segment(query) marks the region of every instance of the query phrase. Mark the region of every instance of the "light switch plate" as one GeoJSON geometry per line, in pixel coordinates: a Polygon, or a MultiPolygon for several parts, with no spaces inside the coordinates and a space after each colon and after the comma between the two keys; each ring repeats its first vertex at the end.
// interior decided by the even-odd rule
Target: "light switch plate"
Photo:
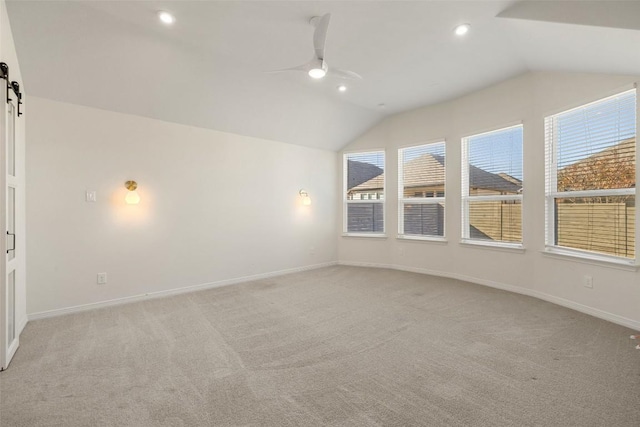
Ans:
{"type": "Polygon", "coordinates": [[[96,202],[97,200],[97,196],[96,191],[86,191],[86,202],[96,202]]]}

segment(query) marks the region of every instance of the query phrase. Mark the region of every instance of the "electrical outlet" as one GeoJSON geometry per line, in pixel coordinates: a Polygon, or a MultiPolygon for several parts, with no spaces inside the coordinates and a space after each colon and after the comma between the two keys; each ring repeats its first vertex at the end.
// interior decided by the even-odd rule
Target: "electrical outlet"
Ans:
{"type": "Polygon", "coordinates": [[[107,282],[107,273],[98,273],[97,276],[97,284],[106,284],[107,282]]]}
{"type": "Polygon", "coordinates": [[[315,255],[316,252],[315,247],[314,248],[313,246],[309,248],[309,251],[310,255],[315,255]]]}
{"type": "Polygon", "coordinates": [[[583,283],[584,287],[589,288],[593,288],[593,277],[585,274],[583,283]]]}

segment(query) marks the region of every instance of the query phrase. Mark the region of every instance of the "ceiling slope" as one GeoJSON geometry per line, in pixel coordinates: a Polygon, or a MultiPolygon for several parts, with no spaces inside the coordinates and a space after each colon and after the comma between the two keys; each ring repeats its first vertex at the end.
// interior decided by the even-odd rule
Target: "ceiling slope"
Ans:
{"type": "Polygon", "coordinates": [[[527,0],[513,4],[498,15],[498,17],[583,25],[640,30],[640,1],[634,0],[615,1],[617,0],[601,1],[535,1],[527,0]]]}
{"type": "Polygon", "coordinates": [[[403,2],[255,1],[6,1],[27,94],[40,97],[217,130],[336,151],[388,115],[451,99],[531,70],[548,70],[640,74],[640,33],[625,16],[622,2],[607,2],[611,10],[621,11],[599,17],[577,13],[571,4],[545,12],[526,2],[502,1],[403,2]],[[299,72],[273,74],[266,71],[292,67],[313,57],[311,17],[332,13],[326,46],[327,61],[332,65],[357,72],[364,79],[348,82],[328,76],[318,82],[299,72]],[[158,23],[158,10],[167,10],[176,16],[176,23],[169,28],[158,23]],[[455,37],[453,27],[464,22],[472,23],[471,32],[464,38],[455,37]],[[349,89],[342,94],[335,89],[343,82],[349,89]],[[567,17],[556,23],[558,15],[567,17]]]}

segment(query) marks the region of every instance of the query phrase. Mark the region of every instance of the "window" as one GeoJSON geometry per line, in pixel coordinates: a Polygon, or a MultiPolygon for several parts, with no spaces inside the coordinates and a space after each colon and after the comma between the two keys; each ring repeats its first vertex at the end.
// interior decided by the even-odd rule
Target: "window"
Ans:
{"type": "Polygon", "coordinates": [[[523,148],[523,126],[520,125],[463,138],[462,143],[462,235],[463,241],[484,243],[502,246],[520,246],[522,242],[522,230],[523,148]]]}
{"type": "Polygon", "coordinates": [[[374,152],[349,153],[344,155],[344,198],[345,220],[344,229],[345,233],[369,234],[384,234],[384,172],[385,154],[382,150],[374,152]]]}
{"type": "Polygon", "coordinates": [[[399,149],[399,191],[399,235],[418,236],[440,238],[444,237],[445,177],[445,142],[438,142],[425,145],[399,149]]]}
{"type": "Polygon", "coordinates": [[[546,241],[548,249],[585,256],[594,255],[635,261],[636,131],[636,89],[545,118],[546,168],[546,241]]]}

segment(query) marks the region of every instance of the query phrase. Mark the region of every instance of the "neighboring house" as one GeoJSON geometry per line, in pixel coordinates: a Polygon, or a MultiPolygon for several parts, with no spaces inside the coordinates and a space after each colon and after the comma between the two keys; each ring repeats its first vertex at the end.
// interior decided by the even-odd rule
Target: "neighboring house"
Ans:
{"type": "Polygon", "coordinates": [[[521,187],[519,191],[521,192],[522,190],[522,181],[508,174],[502,172],[497,174],[504,179],[521,187]]]}
{"type": "Polygon", "coordinates": [[[444,197],[444,185],[445,181],[444,160],[444,156],[429,154],[425,154],[406,163],[403,170],[404,182],[404,198],[419,197],[444,197]]]}
{"type": "Polygon", "coordinates": [[[489,172],[472,165],[470,165],[469,176],[470,184],[469,195],[511,195],[520,193],[522,189],[522,181],[505,173],[499,173],[497,174],[489,172]]]}
{"type": "MultiPolygon", "coordinates": [[[[445,197],[445,160],[443,156],[431,154],[425,154],[405,163],[403,171],[404,198],[445,197]]],[[[488,240],[503,240],[510,231],[514,222],[520,223],[519,216],[521,211],[520,205],[513,205],[512,201],[487,202],[479,210],[475,208],[470,211],[471,237],[488,240]],[[492,209],[486,209],[489,203],[492,209]]],[[[441,236],[444,232],[444,208],[442,204],[406,204],[404,212],[404,234],[441,236]]],[[[508,195],[517,194],[522,191],[522,181],[505,173],[495,174],[471,165],[469,174],[470,184],[470,195],[508,195]]],[[[358,178],[363,178],[364,172],[373,173],[375,166],[371,165],[367,168],[357,162],[349,162],[349,172],[354,175],[347,190],[347,197],[351,200],[383,200],[384,175],[382,170],[367,180],[360,182],[358,178]]],[[[367,229],[373,224],[379,224],[378,228],[382,228],[382,215],[381,206],[363,205],[352,208],[349,214],[361,221],[365,218],[371,219],[365,224],[367,229]]],[[[517,240],[521,236],[514,234],[513,239],[517,240]]]]}
{"type": "MultiPolygon", "coordinates": [[[[405,198],[416,197],[444,197],[444,183],[445,179],[444,156],[425,154],[404,164],[404,178],[405,198]]],[[[470,195],[499,195],[518,194],[522,188],[522,181],[505,173],[495,174],[471,165],[469,174],[470,184],[470,195]]],[[[376,198],[375,195],[383,192],[384,176],[381,169],[378,175],[372,177],[368,180],[352,186],[348,186],[348,194],[351,199],[359,199],[376,198]]]]}
{"type": "Polygon", "coordinates": [[[382,168],[369,163],[349,160],[347,167],[347,196],[349,200],[372,199],[383,199],[384,177],[384,172],[382,168]]]}

